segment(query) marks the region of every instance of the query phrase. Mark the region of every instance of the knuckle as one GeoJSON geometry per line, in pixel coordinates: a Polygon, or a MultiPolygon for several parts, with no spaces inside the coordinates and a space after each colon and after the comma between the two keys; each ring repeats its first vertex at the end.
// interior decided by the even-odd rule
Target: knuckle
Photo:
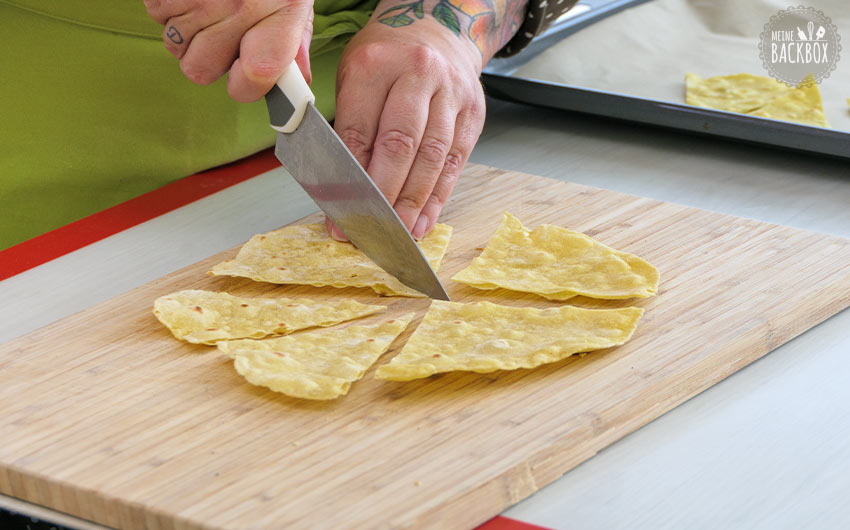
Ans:
{"type": "Polygon", "coordinates": [[[427,209],[439,211],[448,198],[446,197],[441,197],[439,193],[433,192],[428,198],[423,207],[423,210],[427,209]]]}
{"type": "Polygon", "coordinates": [[[281,64],[277,61],[267,59],[247,58],[243,67],[250,78],[254,79],[271,80],[275,80],[281,75],[283,70],[281,64]]]}
{"type": "MultiPolygon", "coordinates": [[[[286,13],[296,13],[303,9],[306,5],[310,4],[310,0],[277,0],[271,3],[273,6],[271,11],[286,13]]],[[[258,2],[255,0],[230,0],[243,4],[245,8],[255,10],[262,9],[262,5],[266,2],[258,2]]]]}
{"type": "Polygon", "coordinates": [[[363,67],[370,71],[379,66],[383,63],[387,55],[385,44],[378,42],[369,42],[355,48],[349,56],[349,61],[358,67],[363,67]]]}
{"type": "Polygon", "coordinates": [[[164,16],[153,10],[148,10],[149,15],[157,24],[164,25],[168,22],[168,17],[164,16]]]}
{"type": "Polygon", "coordinates": [[[447,184],[453,184],[457,179],[463,165],[463,156],[458,150],[453,149],[446,156],[441,177],[447,184]]]}
{"type": "Polygon", "coordinates": [[[289,0],[283,3],[284,8],[288,8],[296,12],[300,12],[301,10],[308,9],[312,11],[313,4],[313,0],[289,0]]]}
{"type": "Polygon", "coordinates": [[[228,8],[228,12],[231,13],[238,18],[247,19],[251,17],[257,10],[257,2],[249,0],[226,0],[226,4],[228,8]]]}
{"type": "Polygon", "coordinates": [[[159,16],[159,12],[160,12],[162,8],[162,4],[161,0],[144,0],[144,4],[147,11],[151,16],[159,16]]]}
{"type": "Polygon", "coordinates": [[[336,132],[343,142],[356,157],[361,154],[368,154],[371,150],[371,142],[369,137],[358,128],[354,127],[346,127],[336,132]]]}
{"type": "Polygon", "coordinates": [[[207,20],[212,15],[216,13],[214,7],[212,2],[194,1],[184,2],[182,8],[180,11],[185,18],[193,20],[207,20]]]}
{"type": "Polygon", "coordinates": [[[204,85],[209,85],[218,79],[219,75],[217,75],[213,72],[197,65],[191,61],[181,61],[180,65],[183,73],[189,80],[197,84],[204,85]]]}
{"type": "Polygon", "coordinates": [[[428,194],[408,194],[406,193],[399,196],[396,200],[394,206],[395,209],[399,210],[420,211],[427,200],[428,194]]]}
{"type": "Polygon", "coordinates": [[[432,166],[442,166],[446,159],[450,146],[445,140],[436,137],[424,138],[419,147],[418,156],[425,162],[432,166]]]}
{"type": "Polygon", "coordinates": [[[477,110],[473,108],[468,108],[460,112],[458,117],[459,129],[457,133],[457,140],[464,153],[469,153],[482,132],[485,120],[485,114],[483,110],[477,110]]]}
{"type": "Polygon", "coordinates": [[[483,95],[473,97],[468,106],[463,112],[470,120],[477,121],[483,121],[486,113],[485,101],[484,101],[483,95]]]}
{"type": "Polygon", "coordinates": [[[395,129],[384,132],[377,137],[375,144],[375,148],[384,151],[394,157],[399,158],[411,158],[415,155],[417,142],[413,135],[400,130],[395,129]]]}
{"type": "Polygon", "coordinates": [[[160,7],[158,2],[146,1],[145,6],[147,12],[149,16],[155,20],[158,24],[164,24],[165,20],[160,12],[160,7]]]}
{"type": "Polygon", "coordinates": [[[422,44],[417,44],[412,46],[408,53],[410,54],[410,59],[413,65],[421,72],[432,72],[440,66],[442,62],[442,58],[440,54],[430,46],[422,44]]]}
{"type": "Polygon", "coordinates": [[[145,7],[149,15],[160,24],[165,24],[169,18],[190,11],[192,7],[191,3],[184,0],[180,1],[170,0],[144,0],[145,7]]]}
{"type": "Polygon", "coordinates": [[[486,104],[483,95],[482,95],[473,102],[472,109],[473,115],[475,119],[483,123],[486,115],[486,104]]]}

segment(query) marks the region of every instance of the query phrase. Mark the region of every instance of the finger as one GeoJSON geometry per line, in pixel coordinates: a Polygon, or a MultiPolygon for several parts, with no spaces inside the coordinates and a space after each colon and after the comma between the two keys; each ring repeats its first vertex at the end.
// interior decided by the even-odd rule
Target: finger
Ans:
{"type": "Polygon", "coordinates": [[[305,79],[308,84],[311,84],[312,79],[309,50],[312,39],[314,11],[311,9],[302,34],[302,39],[295,60],[305,79]]]}
{"type": "Polygon", "coordinates": [[[423,84],[423,80],[412,76],[395,82],[390,90],[382,111],[367,172],[391,205],[395,203],[413,164],[427,122],[429,105],[433,94],[433,88],[423,84]]]}
{"type": "Polygon", "coordinates": [[[303,38],[303,29],[309,17],[310,4],[302,0],[289,2],[282,8],[262,20],[245,33],[241,40],[238,60],[233,63],[228,80],[228,90],[231,96],[238,101],[245,102],[256,101],[265,95],[280,77],[286,68],[295,58],[303,38]]]}
{"type": "Polygon", "coordinates": [[[163,31],[163,42],[167,51],[178,59],[182,58],[192,38],[197,31],[197,28],[190,27],[174,19],[169,19],[165,24],[163,31]]]}
{"type": "Polygon", "coordinates": [[[392,81],[381,77],[376,78],[368,76],[368,72],[363,72],[367,75],[353,75],[342,78],[338,82],[339,91],[333,128],[363,168],[368,168],[371,160],[373,144],[377,134],[380,117],[386,101],[392,81]]]}
{"type": "Polygon", "coordinates": [[[188,12],[191,7],[188,3],[167,1],[168,0],[144,0],[144,4],[149,15],[159,24],[165,24],[168,19],[176,17],[188,12]]]}
{"type": "Polygon", "coordinates": [[[482,111],[475,109],[460,113],[456,122],[452,145],[447,156],[443,167],[431,194],[422,209],[421,215],[429,220],[423,236],[430,232],[436,223],[443,208],[449,198],[458,179],[481,132],[484,120],[482,111]]]}
{"type": "Polygon", "coordinates": [[[215,25],[231,17],[232,13],[227,10],[224,4],[217,2],[204,7],[196,8],[171,16],[163,22],[164,26],[163,33],[163,41],[167,50],[179,59],[185,54],[194,36],[205,28],[215,25]]]}
{"type": "Polygon", "coordinates": [[[429,218],[422,210],[431,194],[446,162],[446,158],[452,145],[457,114],[457,110],[446,91],[442,90],[436,93],[430,103],[426,126],[411,169],[395,202],[394,207],[400,218],[415,239],[419,239],[423,236],[430,223],[429,218]]]}
{"type": "Polygon", "coordinates": [[[211,84],[227,72],[236,59],[239,49],[240,38],[246,29],[247,23],[236,19],[228,19],[203,29],[195,35],[180,61],[181,70],[193,82],[204,85],[211,84]]]}
{"type": "Polygon", "coordinates": [[[209,24],[208,21],[203,20],[191,13],[189,13],[168,19],[165,23],[163,31],[163,41],[167,50],[179,60],[183,57],[193,38],[197,33],[209,24]]]}
{"type": "Polygon", "coordinates": [[[421,217],[427,219],[427,224],[419,238],[426,236],[434,227],[445,204],[450,196],[463,168],[465,162],[462,158],[462,154],[453,147],[446,159],[445,167],[440,174],[431,193],[422,209],[421,217]]]}
{"type": "Polygon", "coordinates": [[[326,228],[328,232],[332,239],[343,242],[349,241],[344,234],[328,217],[325,217],[325,222],[326,228]]]}

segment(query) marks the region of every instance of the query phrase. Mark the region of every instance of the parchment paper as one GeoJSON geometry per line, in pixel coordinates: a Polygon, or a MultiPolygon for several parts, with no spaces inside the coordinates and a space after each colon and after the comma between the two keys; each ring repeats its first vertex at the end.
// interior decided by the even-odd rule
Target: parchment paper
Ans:
{"type": "Polygon", "coordinates": [[[758,43],[765,24],[781,9],[794,5],[812,6],[831,17],[843,39],[843,48],[835,70],[820,85],[825,112],[831,128],[850,132],[850,110],[846,101],[850,94],[850,3],[846,0],[819,0],[815,2],[779,0],[652,0],[611,16],[577,32],[551,47],[517,70],[514,76],[553,82],[684,104],[684,76],[687,71],[704,77],[742,73],[768,76],[759,56],[758,43]]]}

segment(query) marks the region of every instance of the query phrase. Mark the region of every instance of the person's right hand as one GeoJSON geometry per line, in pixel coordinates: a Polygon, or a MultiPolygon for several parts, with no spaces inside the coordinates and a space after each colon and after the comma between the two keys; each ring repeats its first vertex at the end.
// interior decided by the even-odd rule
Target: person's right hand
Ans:
{"type": "Polygon", "coordinates": [[[166,48],[179,60],[182,71],[193,82],[204,85],[212,83],[229,71],[227,90],[236,101],[247,102],[258,100],[267,93],[294,59],[309,83],[311,79],[308,51],[312,32],[313,8],[312,0],[143,0],[148,12],[156,21],[164,26],[163,38],[166,48]]]}

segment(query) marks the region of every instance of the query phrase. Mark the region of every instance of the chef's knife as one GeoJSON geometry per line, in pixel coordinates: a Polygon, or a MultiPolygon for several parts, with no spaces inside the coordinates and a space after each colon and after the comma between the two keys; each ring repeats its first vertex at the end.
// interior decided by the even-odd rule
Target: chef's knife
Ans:
{"type": "Polygon", "coordinates": [[[384,196],[314,105],[315,98],[294,61],[266,97],[271,126],[278,131],[275,153],[283,165],[323,211],[356,247],[383,269],[409,287],[436,299],[449,300],[448,295],[416,243],[384,196]]]}

